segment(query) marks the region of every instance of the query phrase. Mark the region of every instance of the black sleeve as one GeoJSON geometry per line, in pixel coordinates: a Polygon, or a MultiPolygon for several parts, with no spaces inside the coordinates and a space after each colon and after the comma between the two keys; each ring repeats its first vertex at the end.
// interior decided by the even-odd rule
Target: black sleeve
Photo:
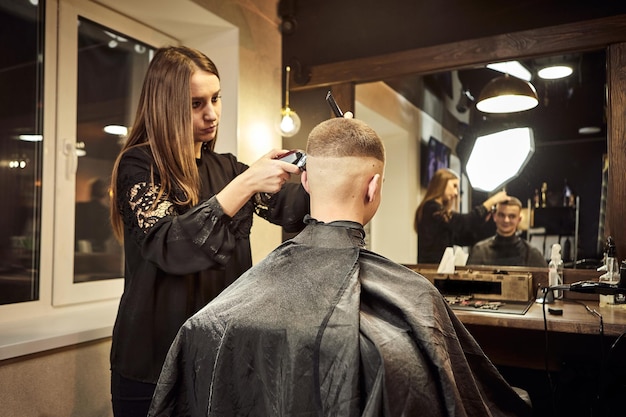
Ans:
{"type": "Polygon", "coordinates": [[[264,193],[259,193],[255,198],[255,210],[258,215],[263,218],[274,224],[281,225],[285,231],[290,233],[302,231],[305,225],[303,221],[305,215],[310,213],[310,201],[309,194],[306,192],[301,184],[291,183],[286,183],[278,194],[271,195],[264,193]]]}
{"type": "Polygon", "coordinates": [[[229,226],[231,218],[223,213],[221,206],[215,197],[206,200],[182,214],[177,212],[177,208],[168,195],[164,194],[159,195],[160,187],[156,179],[153,185],[151,178],[151,159],[146,152],[135,150],[126,154],[120,163],[117,186],[118,192],[117,204],[129,235],[141,249],[142,255],[166,272],[174,274],[183,274],[220,266],[226,264],[235,247],[236,236],[229,226]]]}

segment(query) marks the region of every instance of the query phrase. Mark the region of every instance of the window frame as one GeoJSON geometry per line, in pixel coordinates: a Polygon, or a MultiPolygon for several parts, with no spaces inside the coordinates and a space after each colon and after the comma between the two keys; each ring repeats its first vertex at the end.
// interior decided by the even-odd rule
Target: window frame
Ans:
{"type": "Polygon", "coordinates": [[[53,242],[54,258],[68,261],[53,263],[53,305],[57,306],[101,300],[120,298],[123,290],[123,277],[111,279],[74,284],[74,246],[76,169],[78,165],[78,158],[76,153],[77,135],[76,131],[78,59],[78,19],[84,18],[155,47],[179,43],[175,39],[160,33],[142,24],[93,3],[77,3],[61,2],[59,9],[59,18],[58,25],[60,33],[58,44],[58,59],[64,66],[64,70],[57,73],[57,89],[64,94],[58,96],[57,103],[55,192],[55,224],[60,232],[55,233],[53,242]]]}

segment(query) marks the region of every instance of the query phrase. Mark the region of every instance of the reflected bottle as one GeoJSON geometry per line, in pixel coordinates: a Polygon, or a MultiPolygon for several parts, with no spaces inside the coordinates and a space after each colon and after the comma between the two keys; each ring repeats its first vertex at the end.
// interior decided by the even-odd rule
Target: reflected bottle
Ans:
{"type": "MultiPolygon", "coordinates": [[[[599,277],[599,281],[611,284],[617,284],[620,280],[620,271],[616,256],[616,247],[613,239],[610,235],[607,239],[607,248],[605,258],[605,266],[600,268],[607,271],[599,277]]],[[[615,295],[599,295],[600,306],[612,305],[615,304],[615,295]]]]}
{"type": "Polygon", "coordinates": [[[539,208],[540,206],[540,201],[539,190],[535,188],[534,193],[533,202],[534,208],[539,208]]]}
{"type": "Polygon", "coordinates": [[[564,180],[563,195],[563,203],[562,203],[564,207],[570,207],[572,202],[572,191],[568,183],[567,179],[564,180]]]}
{"type": "MultiPolygon", "coordinates": [[[[548,267],[548,279],[550,287],[561,285],[563,284],[563,262],[561,258],[561,245],[556,243],[552,245],[551,258],[548,267]]],[[[559,299],[563,297],[563,290],[554,290],[553,293],[555,299],[559,299]]]]}

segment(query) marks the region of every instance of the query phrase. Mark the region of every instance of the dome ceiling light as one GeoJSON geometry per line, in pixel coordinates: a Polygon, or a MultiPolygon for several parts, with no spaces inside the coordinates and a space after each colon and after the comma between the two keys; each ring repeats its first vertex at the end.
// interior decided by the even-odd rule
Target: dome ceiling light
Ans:
{"type": "Polygon", "coordinates": [[[487,113],[510,113],[528,110],[538,106],[538,99],[536,90],[532,84],[526,81],[505,74],[505,75],[493,79],[482,89],[476,106],[479,111],[487,113]]]}

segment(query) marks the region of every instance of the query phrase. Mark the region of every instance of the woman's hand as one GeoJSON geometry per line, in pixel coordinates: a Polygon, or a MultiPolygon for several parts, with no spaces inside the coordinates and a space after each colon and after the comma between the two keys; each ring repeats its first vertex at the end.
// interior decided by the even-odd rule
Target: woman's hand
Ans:
{"type": "Polygon", "coordinates": [[[254,163],[245,171],[232,180],[225,188],[216,195],[216,197],[222,207],[224,213],[230,216],[234,216],[252,196],[259,192],[272,193],[277,193],[282,187],[292,174],[299,174],[300,170],[296,165],[286,162],[277,159],[289,151],[285,150],[272,150],[254,163]]]}
{"type": "Polygon", "coordinates": [[[300,170],[296,165],[279,160],[280,157],[288,152],[287,150],[273,150],[262,157],[249,167],[243,175],[249,176],[250,185],[254,188],[253,194],[258,192],[275,193],[281,189],[285,182],[289,180],[291,174],[299,174],[300,170]]]}
{"type": "Polygon", "coordinates": [[[504,202],[508,202],[511,198],[507,195],[506,191],[500,191],[492,196],[483,203],[483,205],[488,209],[486,210],[491,211],[493,207],[499,203],[504,202]]]}

